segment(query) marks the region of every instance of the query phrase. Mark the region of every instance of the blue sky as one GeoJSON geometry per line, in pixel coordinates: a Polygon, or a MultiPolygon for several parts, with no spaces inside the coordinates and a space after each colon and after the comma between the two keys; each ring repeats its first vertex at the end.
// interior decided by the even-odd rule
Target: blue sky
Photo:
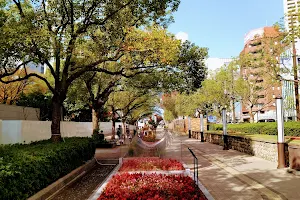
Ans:
{"type": "Polygon", "coordinates": [[[196,45],[209,48],[209,57],[230,58],[239,54],[243,47],[243,38],[246,33],[253,29],[259,28],[267,25],[271,26],[278,21],[284,16],[283,9],[283,0],[181,0],[181,4],[178,10],[174,15],[175,19],[175,23],[171,24],[168,29],[173,33],[183,32],[188,34],[188,39],[196,44],[196,45]]]}

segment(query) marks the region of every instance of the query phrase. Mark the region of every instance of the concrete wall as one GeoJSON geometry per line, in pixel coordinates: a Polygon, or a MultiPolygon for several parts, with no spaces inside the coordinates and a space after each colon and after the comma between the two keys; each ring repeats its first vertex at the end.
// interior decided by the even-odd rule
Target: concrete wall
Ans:
{"type": "MultiPolygon", "coordinates": [[[[48,139],[51,137],[51,121],[46,121],[12,120],[0,120],[0,144],[26,143],[30,143],[30,142],[48,139]]],[[[92,134],[92,122],[67,122],[63,121],[61,124],[61,131],[62,137],[90,137],[92,134]]],[[[106,136],[110,136],[112,129],[112,122],[100,122],[100,130],[102,130],[106,136]]],[[[135,128],[135,126],[131,125],[129,127],[132,132],[135,128]]]]}
{"type": "Polygon", "coordinates": [[[0,104],[0,119],[5,120],[39,120],[40,110],[41,109],[28,107],[16,106],[12,105],[0,104]]]}
{"type": "MultiPolygon", "coordinates": [[[[278,160],[277,143],[267,142],[265,141],[253,140],[250,138],[248,138],[240,136],[230,136],[229,134],[228,138],[229,148],[232,149],[251,155],[253,155],[273,162],[277,162],[278,160]]],[[[223,141],[223,137],[221,134],[211,133],[206,133],[205,136],[206,141],[215,144],[223,146],[224,145],[223,141]]],[[[285,150],[286,163],[288,164],[289,162],[289,156],[288,145],[286,145],[285,150]]]]}

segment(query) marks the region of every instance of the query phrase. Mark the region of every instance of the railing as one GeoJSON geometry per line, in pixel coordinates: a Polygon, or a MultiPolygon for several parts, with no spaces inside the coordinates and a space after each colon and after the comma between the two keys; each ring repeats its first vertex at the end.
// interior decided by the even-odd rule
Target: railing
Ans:
{"type": "Polygon", "coordinates": [[[188,149],[191,153],[194,158],[194,180],[197,185],[198,185],[198,159],[192,150],[192,148],[191,150],[188,146],[188,149]]]}

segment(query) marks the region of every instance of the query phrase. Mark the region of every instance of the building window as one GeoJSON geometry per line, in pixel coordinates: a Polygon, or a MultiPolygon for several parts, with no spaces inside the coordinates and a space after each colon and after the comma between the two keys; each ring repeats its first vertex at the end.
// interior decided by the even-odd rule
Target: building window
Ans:
{"type": "Polygon", "coordinates": [[[277,90],[280,90],[280,87],[277,87],[277,90]]]}
{"type": "Polygon", "coordinates": [[[276,106],[275,102],[274,104],[273,102],[273,106],[276,106]]]}
{"type": "Polygon", "coordinates": [[[265,96],[263,95],[258,95],[258,98],[265,98],[265,96]]]}
{"type": "Polygon", "coordinates": [[[266,112],[264,111],[260,111],[261,114],[264,114],[266,112]]]}
{"type": "Polygon", "coordinates": [[[272,87],[272,90],[275,90],[275,87],[272,87]]]}
{"type": "Polygon", "coordinates": [[[273,94],[272,97],[275,98],[275,94],[273,94]]]}

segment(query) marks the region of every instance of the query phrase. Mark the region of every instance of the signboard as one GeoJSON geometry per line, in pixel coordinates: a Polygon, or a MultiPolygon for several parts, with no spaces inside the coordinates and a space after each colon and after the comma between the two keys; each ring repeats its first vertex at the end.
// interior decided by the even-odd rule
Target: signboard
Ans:
{"type": "Polygon", "coordinates": [[[217,118],[218,117],[214,116],[211,115],[207,117],[207,121],[210,123],[216,123],[217,119],[217,118]]]}

